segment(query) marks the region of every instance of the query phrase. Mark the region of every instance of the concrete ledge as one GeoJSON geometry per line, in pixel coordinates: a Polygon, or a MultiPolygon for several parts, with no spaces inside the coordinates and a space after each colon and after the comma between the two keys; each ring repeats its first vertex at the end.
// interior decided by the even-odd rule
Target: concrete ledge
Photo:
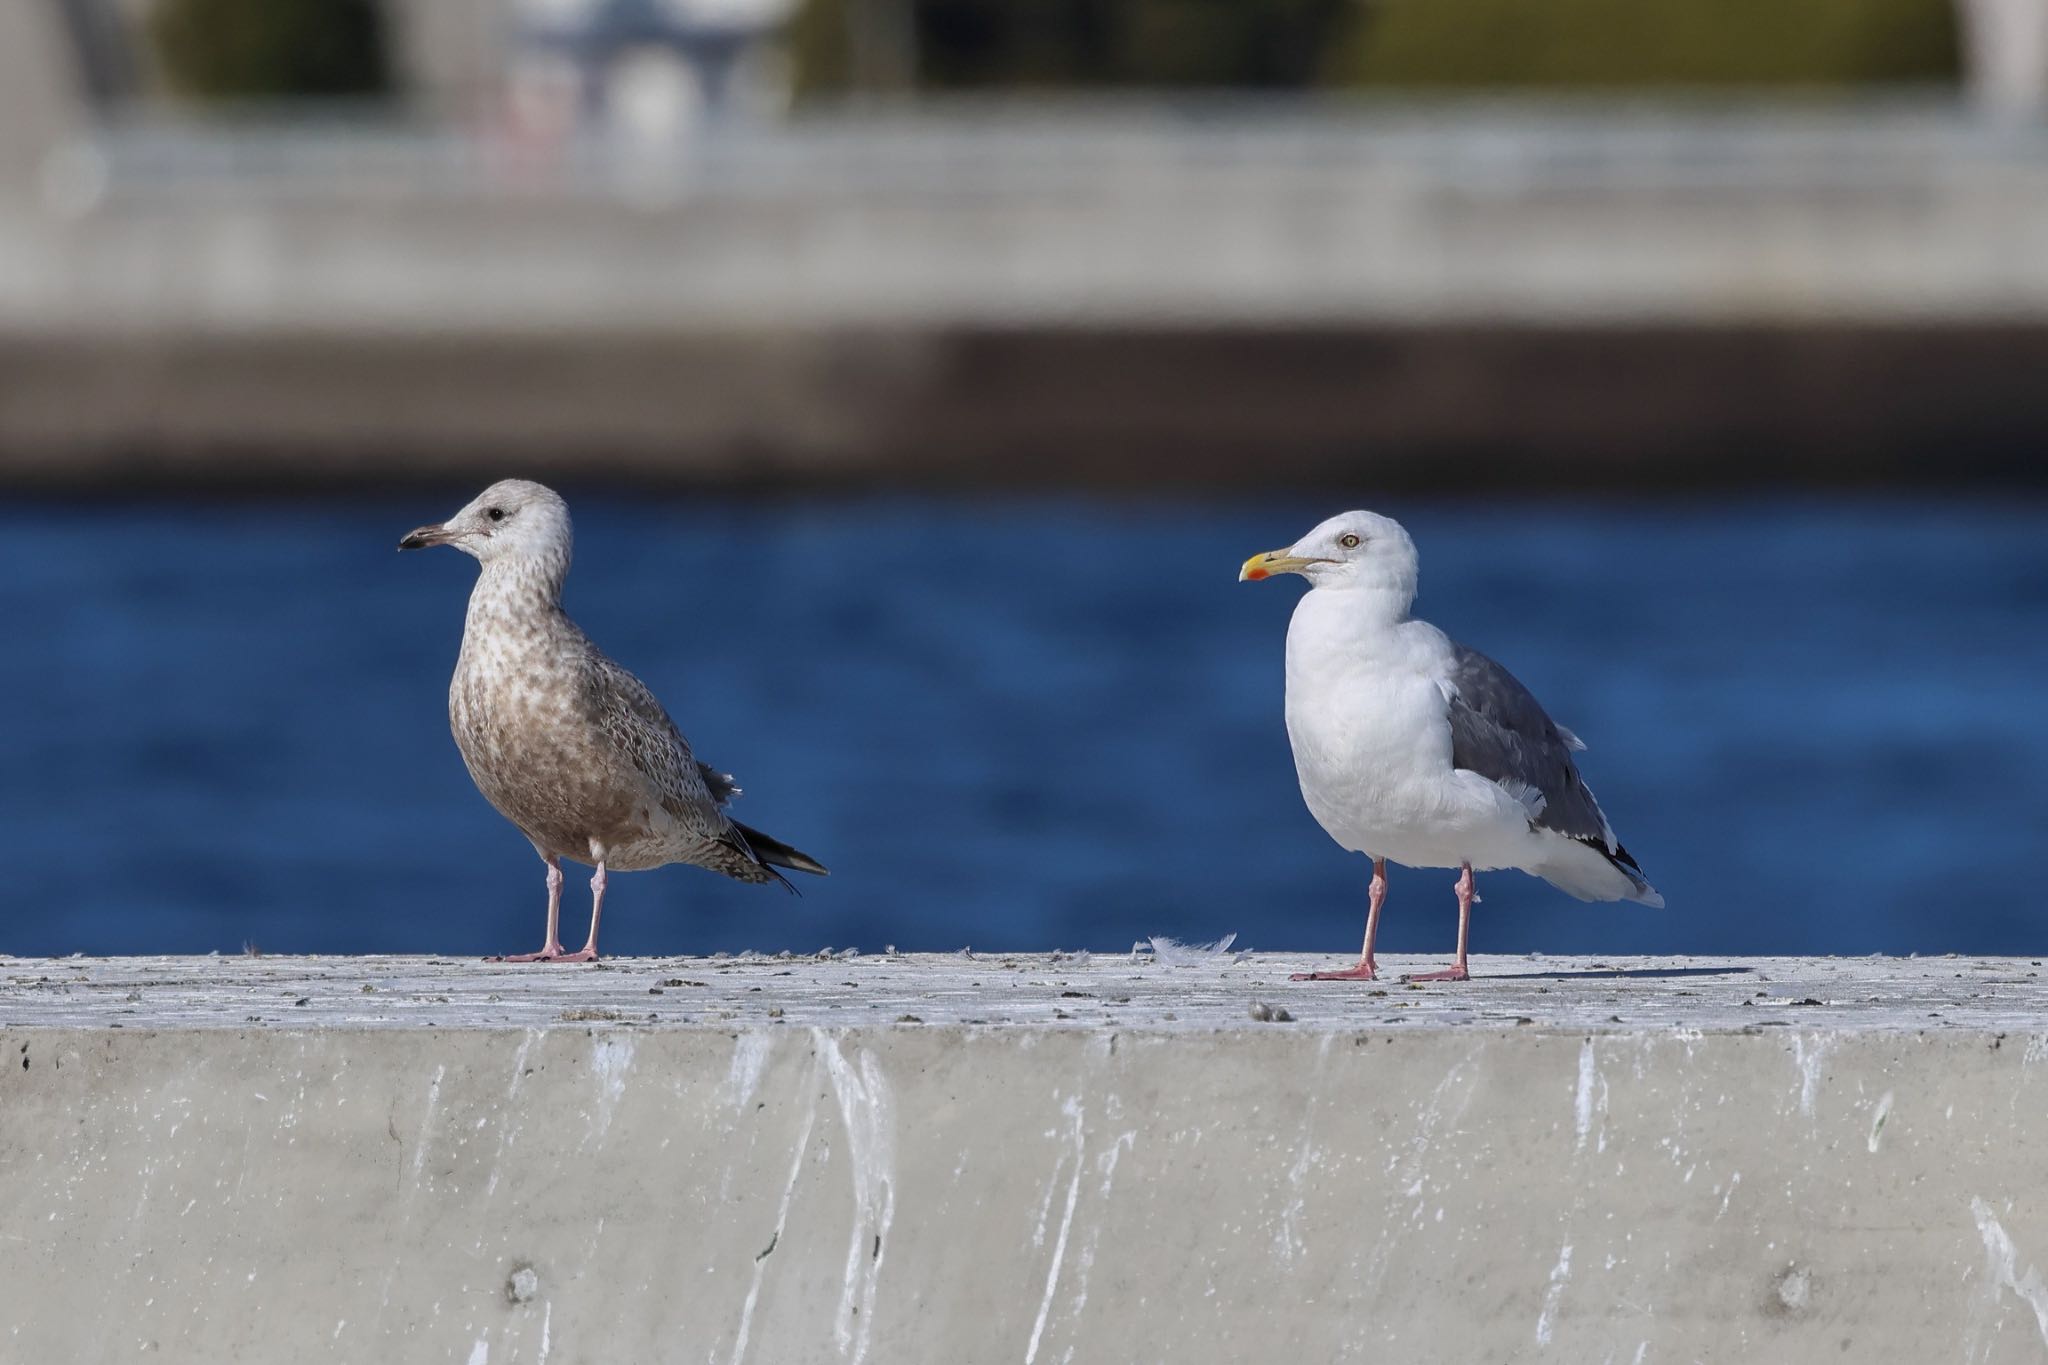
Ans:
{"type": "Polygon", "coordinates": [[[2036,1361],[2048,1347],[2048,1144],[2048,990],[2032,960],[1482,960],[1468,988],[1288,984],[1307,959],[1265,954],[1174,964],[1122,956],[619,961],[601,969],[519,969],[415,959],[0,960],[0,1267],[9,1289],[0,1358],[447,1361],[1041,1361],[1442,1360],[2036,1361]]]}

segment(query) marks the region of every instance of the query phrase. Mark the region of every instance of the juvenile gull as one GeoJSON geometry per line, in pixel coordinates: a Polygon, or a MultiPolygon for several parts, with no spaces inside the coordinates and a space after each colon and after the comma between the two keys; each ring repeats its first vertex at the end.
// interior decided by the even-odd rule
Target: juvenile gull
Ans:
{"type": "Polygon", "coordinates": [[[506,957],[512,961],[594,961],[608,869],[631,871],[687,862],[746,882],[788,884],[776,867],[824,875],[826,867],[786,844],[730,819],[722,808],[741,792],[732,777],[699,762],[663,708],[640,680],[605,656],[566,614],[559,600],[571,557],[571,523],[564,500],[538,483],[510,479],[494,484],[446,522],[417,528],[400,541],[401,550],[448,544],[479,560],[481,571],[469,602],[462,645],[449,692],[451,729],[469,772],[482,794],[527,836],[547,866],[547,940],[538,952],[506,957]],[[563,858],[595,866],[589,938],[580,952],[564,953],[558,934],[563,858]]]}
{"type": "Polygon", "coordinates": [[[1371,856],[1374,867],[1362,959],[1353,969],[1305,974],[1295,980],[1375,979],[1374,944],[1386,890],[1385,863],[1459,869],[1457,960],[1448,970],[1413,977],[1421,981],[1466,979],[1470,907],[1476,899],[1473,871],[1512,868],[1531,873],[1582,900],[1629,900],[1660,908],[1664,903],[1610,827],[1570,756],[1585,745],[1549,718],[1535,698],[1500,665],[1410,615],[1418,578],[1418,554],[1405,529],[1388,517],[1357,510],[1324,521],[1292,546],[1251,557],[1240,569],[1240,582],[1296,572],[1312,584],[1293,612],[1286,643],[1285,717],[1303,796],[1316,821],[1344,848],[1371,856]]]}

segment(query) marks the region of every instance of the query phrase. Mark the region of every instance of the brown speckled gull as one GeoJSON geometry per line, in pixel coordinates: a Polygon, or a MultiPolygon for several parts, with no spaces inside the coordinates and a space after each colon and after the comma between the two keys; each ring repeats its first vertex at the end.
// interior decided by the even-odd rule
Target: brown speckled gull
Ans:
{"type": "Polygon", "coordinates": [[[567,506],[557,494],[536,482],[507,480],[494,484],[446,522],[417,529],[400,541],[401,550],[451,544],[481,563],[449,695],[451,731],[480,792],[530,840],[547,865],[547,940],[538,952],[507,957],[506,961],[595,961],[607,870],[643,870],[679,862],[701,866],[745,882],[788,884],[776,867],[824,875],[826,867],[790,846],[730,819],[723,807],[741,792],[731,777],[699,762],[662,706],[638,678],[606,657],[564,612],[559,598],[571,560],[572,532],[567,506]],[[558,937],[562,858],[595,866],[589,938],[580,952],[564,953],[558,937]]]}

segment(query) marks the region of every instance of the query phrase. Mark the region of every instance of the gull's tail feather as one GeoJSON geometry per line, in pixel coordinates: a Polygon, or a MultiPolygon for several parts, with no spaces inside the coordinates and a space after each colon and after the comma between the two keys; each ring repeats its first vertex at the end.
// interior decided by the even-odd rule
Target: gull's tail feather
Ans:
{"type": "Polygon", "coordinates": [[[1665,908],[1665,900],[1659,892],[1638,874],[1628,873],[1624,869],[1624,875],[1628,876],[1631,888],[1621,899],[1657,909],[1665,908]]]}
{"type": "Polygon", "coordinates": [[[1664,908],[1664,899],[1647,880],[1631,855],[1617,843],[1613,853],[1597,841],[1560,838],[1555,841],[1549,856],[1529,870],[1577,899],[1588,901],[1629,901],[1655,908],[1664,908]]]}
{"type": "Polygon", "coordinates": [[[787,844],[750,827],[734,822],[734,826],[762,864],[787,868],[821,876],[829,875],[829,869],[819,861],[787,844]]]}

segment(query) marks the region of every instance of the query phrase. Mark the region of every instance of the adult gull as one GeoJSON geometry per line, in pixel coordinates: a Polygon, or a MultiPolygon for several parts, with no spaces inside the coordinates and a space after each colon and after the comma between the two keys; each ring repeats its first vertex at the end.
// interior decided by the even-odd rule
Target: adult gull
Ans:
{"type": "Polygon", "coordinates": [[[1376,979],[1374,945],[1386,892],[1385,864],[1459,869],[1456,964],[1412,981],[1465,980],[1475,870],[1519,868],[1584,901],[1630,900],[1661,908],[1663,901],[1617,838],[1571,757],[1584,743],[1551,720],[1531,693],[1499,664],[1409,615],[1417,588],[1419,556],[1409,534],[1392,518],[1356,510],[1326,520],[1290,547],[1253,556],[1240,568],[1240,582],[1298,573],[1312,585],[1294,609],[1286,640],[1285,717],[1302,793],[1311,813],[1338,845],[1374,860],[1363,953],[1352,969],[1302,974],[1297,980],[1376,979]]]}
{"type": "Polygon", "coordinates": [[[664,709],[642,681],[603,654],[562,609],[560,597],[571,558],[571,521],[563,499],[539,483],[510,479],[494,484],[444,523],[419,527],[400,540],[401,551],[448,544],[480,561],[449,696],[451,730],[470,774],[483,795],[528,838],[548,868],[546,941],[538,952],[505,957],[510,962],[595,961],[608,870],[633,871],[686,862],[750,883],[786,882],[777,867],[825,875],[817,860],[730,818],[723,807],[741,792],[731,776],[699,762],[664,709]],[[564,858],[594,866],[589,936],[580,952],[564,952],[558,933],[564,858]]]}

